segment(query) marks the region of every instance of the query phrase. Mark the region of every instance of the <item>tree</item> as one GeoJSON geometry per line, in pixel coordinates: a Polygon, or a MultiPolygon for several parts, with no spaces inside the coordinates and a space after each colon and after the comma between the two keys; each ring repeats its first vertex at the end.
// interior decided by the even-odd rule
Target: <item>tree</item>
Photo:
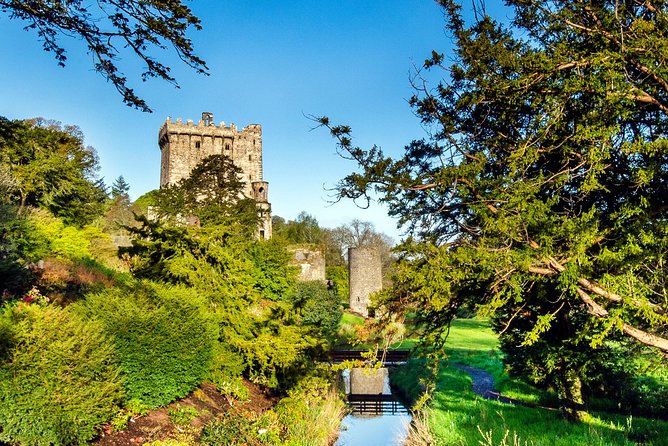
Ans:
{"type": "Polygon", "coordinates": [[[127,200],[129,197],[128,192],[129,194],[130,186],[121,174],[113,183],[111,189],[111,195],[112,199],[124,198],[127,200]]]}
{"type": "Polygon", "coordinates": [[[130,186],[121,174],[114,182],[111,187],[111,199],[107,204],[107,209],[104,216],[104,223],[103,227],[106,232],[126,234],[125,228],[131,226],[136,226],[135,214],[147,213],[138,206],[131,202],[129,194],[130,186]]]}
{"type": "Polygon", "coordinates": [[[495,318],[511,363],[527,365],[523,372],[559,388],[564,413],[573,420],[583,416],[583,389],[595,378],[588,372],[601,365],[617,341],[631,339],[662,352],[668,352],[668,302],[666,266],[668,223],[664,215],[668,204],[668,73],[667,62],[668,6],[658,2],[508,0],[514,20],[501,25],[479,10],[473,23],[467,23],[454,0],[441,0],[455,49],[448,57],[435,51],[412,80],[417,91],[410,103],[430,133],[430,138],[411,142],[401,159],[390,159],[377,147],[367,150],[352,146],[349,127],[331,125],[327,118],[319,118],[338,140],[340,154],[357,162],[362,169],[339,182],[338,197],[367,200],[377,192],[412,237],[403,245],[404,257],[394,292],[385,303],[394,310],[414,309],[427,327],[427,340],[440,346],[456,308],[468,300],[495,318]],[[444,79],[432,89],[425,76],[442,68],[444,79]]]}
{"type": "Polygon", "coordinates": [[[286,223],[283,221],[277,219],[279,234],[278,232],[279,237],[284,237],[289,243],[300,244],[308,243],[313,244],[318,244],[321,240],[321,229],[316,218],[303,210],[294,221],[291,220],[286,223]]]}
{"type": "Polygon", "coordinates": [[[84,136],[77,126],[63,126],[58,122],[44,120],[40,118],[24,121],[16,120],[12,121],[0,117],[0,164],[5,165],[18,185],[10,196],[12,203],[18,206],[20,212],[27,206],[44,207],[69,224],[83,225],[89,223],[100,215],[106,195],[103,183],[96,177],[99,167],[96,152],[92,147],[84,145],[84,136]]]}
{"type": "Polygon", "coordinates": [[[152,198],[156,207],[155,211],[160,219],[169,220],[173,222],[186,221],[194,216],[201,225],[215,225],[223,223],[230,223],[236,225],[238,229],[254,234],[258,226],[259,218],[257,204],[253,199],[244,197],[243,193],[244,183],[240,180],[241,170],[229,157],[222,155],[211,155],[200,162],[192,171],[189,176],[176,183],[160,189],[152,198]]]}
{"type": "Polygon", "coordinates": [[[94,69],[115,86],[126,104],[146,112],[151,111],[146,102],[137,96],[118,67],[118,61],[126,52],[139,58],[144,65],[142,79],[159,78],[178,86],[168,67],[152,56],[153,52],[171,46],[183,62],[198,73],[208,74],[205,62],[194,54],[192,42],[185,35],[190,28],[201,29],[200,20],[179,0],[157,2],[137,0],[103,0],[90,4],[78,0],[45,2],[35,1],[0,0],[0,11],[9,15],[9,19],[18,19],[27,23],[25,29],[36,31],[45,51],[53,53],[59,66],[64,66],[67,59],[65,50],[59,41],[63,36],[79,38],[84,41],[93,59],[94,69]]]}

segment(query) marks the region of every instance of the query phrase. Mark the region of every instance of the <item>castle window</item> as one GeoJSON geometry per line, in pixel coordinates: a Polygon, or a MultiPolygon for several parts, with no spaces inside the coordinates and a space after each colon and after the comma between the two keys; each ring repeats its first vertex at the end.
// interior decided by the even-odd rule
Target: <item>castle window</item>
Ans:
{"type": "Polygon", "coordinates": [[[225,151],[229,151],[230,150],[230,146],[231,145],[227,144],[225,146],[225,151]]]}
{"type": "Polygon", "coordinates": [[[249,161],[252,161],[252,155],[249,155],[248,158],[249,161]]]}
{"type": "Polygon", "coordinates": [[[198,149],[200,148],[200,143],[201,142],[197,141],[195,143],[195,148],[198,149]]]}
{"type": "Polygon", "coordinates": [[[265,232],[264,230],[260,230],[260,237],[264,239],[265,237],[265,232]]]}

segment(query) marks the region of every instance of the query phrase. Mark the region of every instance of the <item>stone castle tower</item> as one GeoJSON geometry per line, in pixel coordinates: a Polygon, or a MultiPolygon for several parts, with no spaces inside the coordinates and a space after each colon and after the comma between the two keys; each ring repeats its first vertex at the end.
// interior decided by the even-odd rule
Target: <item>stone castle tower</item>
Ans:
{"type": "Polygon", "coordinates": [[[213,113],[204,112],[200,121],[195,125],[191,119],[184,124],[180,118],[173,122],[169,117],[159,130],[159,144],[161,155],[160,188],[166,186],[188,177],[195,166],[206,157],[212,155],[224,155],[230,158],[242,171],[241,181],[245,182],[244,195],[256,201],[261,218],[261,223],[258,229],[258,238],[270,239],[272,232],[270,206],[268,199],[268,183],[263,180],[262,139],[261,125],[251,124],[238,131],[234,124],[226,126],[224,122],[217,126],[213,123],[213,113]]]}
{"type": "Polygon", "coordinates": [[[375,292],[382,290],[382,262],[377,248],[373,247],[350,247],[348,251],[349,281],[349,302],[351,310],[364,316],[369,317],[368,307],[371,302],[370,295],[375,292]]]}

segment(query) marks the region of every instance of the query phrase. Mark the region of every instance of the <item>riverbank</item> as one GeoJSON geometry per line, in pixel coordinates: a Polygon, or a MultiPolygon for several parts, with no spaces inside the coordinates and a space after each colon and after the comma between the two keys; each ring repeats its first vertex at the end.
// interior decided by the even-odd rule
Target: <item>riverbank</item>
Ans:
{"type": "MultiPolygon", "coordinates": [[[[450,362],[443,362],[435,382],[435,390],[424,412],[425,424],[422,429],[427,429],[435,444],[468,445],[494,445],[504,444],[562,446],[588,446],[594,444],[617,445],[663,445],[668,437],[668,423],[658,420],[594,412],[588,421],[580,424],[566,422],[558,411],[544,408],[536,408],[486,399],[474,392],[475,379],[465,369],[457,368],[454,363],[485,370],[498,381],[498,372],[502,370],[501,357],[496,347],[495,335],[479,321],[465,321],[454,321],[449,340],[447,353],[450,362]]],[[[538,402],[548,398],[526,383],[512,380],[505,375],[501,393],[524,402],[538,402]]],[[[419,385],[420,379],[425,377],[423,363],[413,361],[393,377],[393,383],[403,389],[409,396],[419,385]]],[[[476,388],[481,388],[478,382],[476,388]]]]}
{"type": "Polygon", "coordinates": [[[135,445],[158,446],[226,445],[233,446],[275,446],[287,444],[298,446],[330,446],[338,437],[340,421],[344,414],[345,405],[338,392],[331,390],[331,382],[321,377],[311,377],[281,399],[254,383],[244,380],[242,388],[237,390],[235,395],[222,393],[211,384],[204,384],[186,397],[165,407],[131,415],[105,426],[101,435],[93,444],[97,446],[120,446],[135,445]]]}

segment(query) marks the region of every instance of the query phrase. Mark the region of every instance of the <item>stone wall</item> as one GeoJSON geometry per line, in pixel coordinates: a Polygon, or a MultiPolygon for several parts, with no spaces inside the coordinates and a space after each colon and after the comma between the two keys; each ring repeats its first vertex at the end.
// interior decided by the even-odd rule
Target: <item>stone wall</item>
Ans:
{"type": "Polygon", "coordinates": [[[258,236],[267,239],[271,237],[271,219],[267,183],[263,179],[262,140],[262,130],[259,124],[251,124],[238,131],[235,124],[226,125],[223,121],[219,126],[214,124],[212,113],[204,112],[200,121],[196,124],[191,120],[187,120],[185,124],[180,118],[173,122],[169,117],[161,126],[158,139],[161,153],[160,187],[168,186],[188,177],[196,165],[209,155],[227,155],[243,172],[240,179],[245,185],[243,192],[246,197],[255,199],[259,203],[258,210],[263,220],[258,230],[258,236]]]}
{"type": "Polygon", "coordinates": [[[382,269],[380,255],[377,248],[367,247],[359,247],[355,248],[349,248],[348,252],[349,268],[349,289],[350,309],[354,312],[358,313],[365,317],[368,317],[368,307],[371,302],[370,295],[382,289],[382,269]]]}
{"type": "Polygon", "coordinates": [[[300,268],[299,281],[316,281],[325,282],[326,278],[325,273],[325,259],[320,249],[314,246],[312,247],[298,247],[289,247],[288,249],[292,254],[293,258],[291,264],[300,268]]]}

